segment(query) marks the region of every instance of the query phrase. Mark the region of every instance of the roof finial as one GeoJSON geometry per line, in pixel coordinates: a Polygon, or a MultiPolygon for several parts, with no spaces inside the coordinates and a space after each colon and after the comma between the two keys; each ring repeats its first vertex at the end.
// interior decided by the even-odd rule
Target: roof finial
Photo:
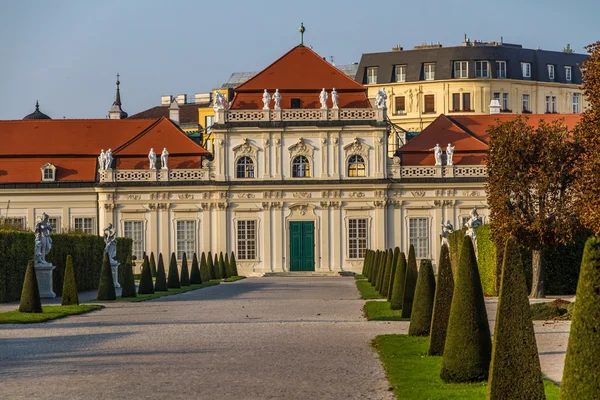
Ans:
{"type": "Polygon", "coordinates": [[[36,101],[36,105],[35,108],[36,106],[36,111],[39,111],[39,104],[37,99],[36,101]]]}
{"type": "Polygon", "coordinates": [[[118,87],[120,85],[120,81],[119,80],[120,74],[118,73],[116,75],[117,79],[116,83],[118,87]]]}
{"type": "Polygon", "coordinates": [[[303,37],[305,30],[305,26],[304,28],[303,24],[302,22],[299,28],[299,32],[301,33],[301,43],[299,44],[303,45],[303,37]]]}

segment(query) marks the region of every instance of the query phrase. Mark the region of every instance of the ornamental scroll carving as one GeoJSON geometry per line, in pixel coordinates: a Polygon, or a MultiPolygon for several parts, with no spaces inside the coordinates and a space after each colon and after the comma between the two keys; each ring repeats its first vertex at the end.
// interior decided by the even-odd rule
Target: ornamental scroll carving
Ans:
{"type": "Polygon", "coordinates": [[[306,142],[303,138],[299,138],[297,142],[293,145],[288,148],[291,157],[302,155],[312,159],[314,152],[314,147],[306,142]]]}
{"type": "Polygon", "coordinates": [[[361,155],[366,162],[368,157],[369,146],[361,142],[359,138],[353,138],[353,142],[343,147],[347,158],[353,155],[361,155]]]}
{"type": "Polygon", "coordinates": [[[422,191],[412,191],[411,193],[413,197],[424,197],[426,193],[427,192],[420,190],[422,191]]]}
{"type": "Polygon", "coordinates": [[[251,158],[255,166],[257,161],[256,158],[259,149],[255,146],[250,143],[247,138],[244,138],[241,144],[232,148],[232,150],[234,153],[234,159],[236,160],[240,157],[247,156],[251,158]]]}
{"type": "Polygon", "coordinates": [[[178,198],[182,200],[187,199],[194,199],[194,195],[189,193],[185,193],[181,194],[178,194],[178,198]]]}
{"type": "Polygon", "coordinates": [[[255,197],[256,196],[252,193],[239,193],[238,196],[238,198],[245,198],[250,199],[255,197]]]}
{"type": "Polygon", "coordinates": [[[361,198],[365,197],[365,194],[362,192],[350,192],[349,195],[349,197],[354,198],[361,198]]]}
{"type": "Polygon", "coordinates": [[[311,193],[309,192],[294,192],[293,195],[294,198],[311,198],[311,193]]]}
{"type": "Polygon", "coordinates": [[[479,191],[472,190],[474,191],[463,191],[463,196],[475,197],[479,196],[479,191]]]}
{"type": "Polygon", "coordinates": [[[128,200],[139,200],[141,199],[141,195],[139,194],[128,194],[127,197],[128,200]]]}

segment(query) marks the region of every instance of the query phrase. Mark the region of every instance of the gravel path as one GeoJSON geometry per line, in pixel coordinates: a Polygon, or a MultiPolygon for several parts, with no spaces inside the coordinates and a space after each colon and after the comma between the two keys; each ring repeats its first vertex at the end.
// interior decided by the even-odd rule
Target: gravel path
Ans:
{"type": "Polygon", "coordinates": [[[0,325],[0,391],[2,399],[111,399],[121,398],[144,399],[158,398],[183,399],[393,399],[381,363],[368,344],[378,334],[405,333],[409,323],[367,322],[362,315],[363,301],[359,299],[353,278],[252,278],[146,302],[110,304],[102,311],[36,325],[0,325]]]}

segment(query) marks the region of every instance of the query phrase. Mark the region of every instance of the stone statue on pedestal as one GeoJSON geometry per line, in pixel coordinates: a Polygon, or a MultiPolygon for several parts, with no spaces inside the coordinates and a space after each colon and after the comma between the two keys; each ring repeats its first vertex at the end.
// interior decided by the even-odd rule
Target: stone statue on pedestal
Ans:
{"type": "Polygon", "coordinates": [[[263,98],[262,96],[263,106],[263,110],[269,110],[269,105],[271,98],[271,97],[268,92],[267,89],[264,89],[263,98]]]}
{"type": "Polygon", "coordinates": [[[326,110],[327,108],[327,103],[328,95],[325,89],[326,88],[323,88],[319,96],[319,100],[321,104],[321,110],[326,110]]]}
{"type": "Polygon", "coordinates": [[[380,109],[384,109],[387,108],[387,95],[384,88],[378,90],[376,97],[376,107],[380,109]]]}
{"type": "Polygon", "coordinates": [[[227,110],[228,108],[228,104],[227,100],[223,94],[217,91],[215,94],[214,109],[215,111],[220,110],[227,110]]]}
{"type": "Polygon", "coordinates": [[[161,154],[161,169],[166,170],[164,169],[168,169],[168,158],[169,154],[166,148],[165,146],[161,154]]]}
{"type": "Polygon", "coordinates": [[[339,108],[339,104],[338,103],[339,99],[338,94],[335,88],[333,88],[331,93],[332,103],[332,109],[337,109],[339,108]]]}
{"type": "Polygon", "coordinates": [[[152,147],[148,155],[149,163],[149,169],[152,170],[156,169],[156,154],[153,149],[152,147]]]}
{"type": "Polygon", "coordinates": [[[108,254],[109,261],[111,266],[113,276],[114,286],[119,289],[120,285],[118,282],[118,269],[119,263],[115,260],[117,248],[116,249],[117,242],[116,238],[116,234],[113,230],[113,226],[112,223],[109,223],[108,227],[104,229],[104,235],[105,247],[104,252],[108,254]]]}
{"type": "Polygon", "coordinates": [[[49,222],[49,217],[46,213],[42,213],[36,224],[35,229],[34,266],[39,290],[41,298],[54,298],[56,296],[53,290],[53,281],[52,272],[55,268],[53,265],[45,260],[46,255],[49,253],[52,247],[52,240],[49,234],[52,232],[52,228],[49,222]]]}
{"type": "Polygon", "coordinates": [[[105,154],[105,160],[104,169],[107,170],[111,170],[112,168],[113,157],[112,156],[112,150],[109,148],[107,152],[105,154]]]}
{"type": "Polygon", "coordinates": [[[442,231],[440,235],[441,239],[441,244],[444,245],[444,244],[449,247],[449,243],[448,240],[449,234],[453,232],[454,231],[453,226],[450,222],[451,221],[447,220],[446,224],[442,223],[442,231]]]}
{"type": "Polygon", "coordinates": [[[447,164],[448,166],[452,166],[453,164],[453,158],[454,150],[455,146],[452,146],[451,143],[448,143],[448,145],[446,149],[447,160],[447,164]]]}
{"type": "Polygon", "coordinates": [[[278,89],[277,88],[273,96],[274,105],[274,109],[276,110],[280,110],[281,109],[280,104],[282,97],[280,94],[278,89]]]}
{"type": "Polygon", "coordinates": [[[98,157],[98,169],[100,170],[104,170],[105,164],[105,158],[106,158],[104,150],[102,149],[99,156],[98,157]]]}
{"type": "Polygon", "coordinates": [[[429,149],[434,151],[435,163],[436,166],[441,166],[442,164],[442,148],[438,145],[440,144],[435,144],[437,145],[433,148],[429,149]]]}

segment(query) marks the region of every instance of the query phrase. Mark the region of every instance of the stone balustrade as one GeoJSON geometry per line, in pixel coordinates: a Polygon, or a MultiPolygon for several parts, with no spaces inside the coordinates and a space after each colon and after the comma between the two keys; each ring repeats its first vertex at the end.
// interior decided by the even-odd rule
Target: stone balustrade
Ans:
{"type": "Polygon", "coordinates": [[[402,166],[397,163],[388,165],[388,170],[389,176],[396,179],[417,178],[471,178],[475,177],[487,178],[487,166],[483,165],[464,165],[442,166],[429,166],[425,165],[421,166],[402,166]]]}
{"type": "Polygon", "coordinates": [[[280,122],[293,121],[350,121],[365,120],[384,121],[384,109],[372,109],[365,108],[361,109],[329,109],[325,110],[317,109],[289,109],[277,110],[273,109],[265,110],[216,110],[215,123],[240,122],[263,122],[276,121],[280,122]]]}
{"type": "Polygon", "coordinates": [[[100,183],[122,182],[172,182],[195,181],[207,181],[214,180],[214,174],[207,168],[197,169],[145,170],[105,170],[99,171],[99,179],[100,183]]]}

